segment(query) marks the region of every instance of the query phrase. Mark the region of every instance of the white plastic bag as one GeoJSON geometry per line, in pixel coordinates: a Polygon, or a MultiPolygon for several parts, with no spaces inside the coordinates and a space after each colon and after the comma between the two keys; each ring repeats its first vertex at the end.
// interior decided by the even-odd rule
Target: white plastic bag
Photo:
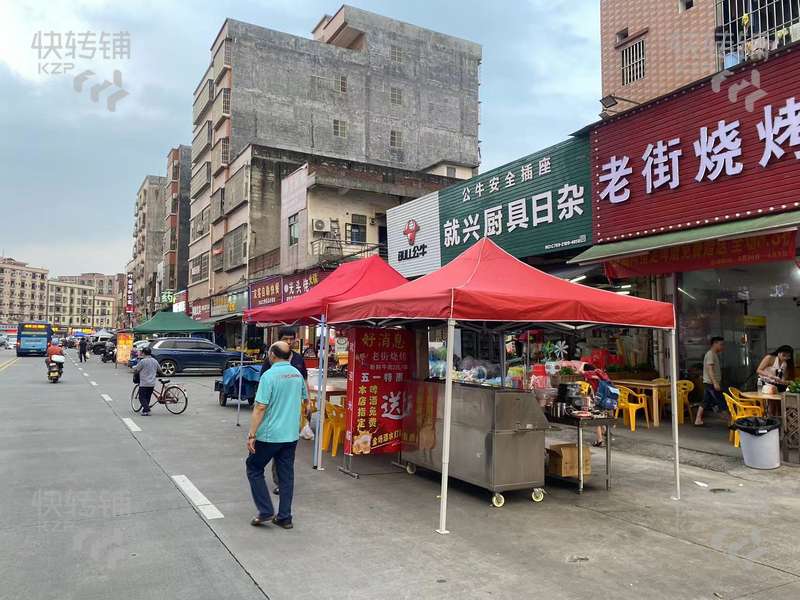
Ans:
{"type": "Polygon", "coordinates": [[[313,440],[315,436],[313,431],[308,423],[305,424],[300,433],[300,436],[304,439],[309,440],[313,440]]]}

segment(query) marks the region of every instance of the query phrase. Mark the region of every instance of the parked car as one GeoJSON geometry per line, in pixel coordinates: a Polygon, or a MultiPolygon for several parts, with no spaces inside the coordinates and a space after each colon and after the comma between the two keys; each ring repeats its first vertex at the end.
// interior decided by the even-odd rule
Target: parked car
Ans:
{"type": "Polygon", "coordinates": [[[93,336],[90,341],[90,352],[96,355],[100,355],[104,353],[106,345],[106,342],[111,341],[116,344],[116,337],[113,335],[100,335],[98,336],[93,336]]]}
{"type": "Polygon", "coordinates": [[[200,338],[163,338],[151,343],[152,356],[159,362],[164,376],[169,377],[179,372],[194,370],[214,370],[221,371],[228,367],[231,362],[240,358],[240,354],[236,352],[230,352],[207,340],[200,338]]]}
{"type": "Polygon", "coordinates": [[[4,334],[0,334],[0,348],[8,348],[12,346],[12,345],[8,337],[4,334]]]}

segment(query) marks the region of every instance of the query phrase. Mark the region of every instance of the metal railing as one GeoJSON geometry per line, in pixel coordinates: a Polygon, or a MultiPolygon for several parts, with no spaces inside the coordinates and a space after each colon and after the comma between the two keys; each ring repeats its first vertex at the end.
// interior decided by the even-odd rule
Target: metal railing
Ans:
{"type": "Polygon", "coordinates": [[[200,127],[192,143],[192,162],[197,162],[205,151],[211,146],[212,140],[212,130],[211,121],[207,119],[200,127]]]}
{"type": "Polygon", "coordinates": [[[760,60],[766,58],[769,52],[796,41],[800,40],[800,3],[794,1],[780,0],[716,0],[717,27],[716,38],[718,53],[718,65],[719,69],[732,67],[746,60],[760,60]]]}
{"type": "Polygon", "coordinates": [[[386,250],[386,245],[373,243],[361,242],[355,242],[332,238],[320,238],[312,241],[311,246],[311,254],[321,262],[346,258],[366,257],[385,254],[386,250]]]}
{"type": "Polygon", "coordinates": [[[213,67],[214,81],[217,82],[227,69],[231,68],[232,52],[231,40],[225,39],[215,55],[213,61],[213,67]]]}
{"type": "Polygon", "coordinates": [[[221,170],[228,167],[229,161],[229,138],[225,137],[218,139],[212,150],[212,155],[211,159],[212,163],[212,173],[216,175],[221,170]]]}
{"type": "Polygon", "coordinates": [[[222,88],[217,94],[212,109],[212,119],[213,125],[216,129],[218,127],[222,119],[230,116],[230,98],[231,90],[228,88],[222,88]]]}
{"type": "Polygon", "coordinates": [[[192,198],[194,198],[211,183],[211,162],[206,161],[192,177],[190,187],[190,194],[192,198]]]}
{"type": "Polygon", "coordinates": [[[201,89],[193,104],[193,123],[197,123],[213,101],[214,97],[214,82],[209,78],[201,89]]]}

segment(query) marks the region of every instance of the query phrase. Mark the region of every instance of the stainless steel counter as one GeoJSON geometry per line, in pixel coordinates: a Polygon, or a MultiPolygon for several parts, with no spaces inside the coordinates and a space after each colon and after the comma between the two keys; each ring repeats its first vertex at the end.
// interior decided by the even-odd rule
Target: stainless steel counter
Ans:
{"type": "MultiPolygon", "coordinates": [[[[545,448],[545,431],[550,426],[533,394],[517,390],[503,389],[453,383],[451,445],[449,469],[450,476],[495,492],[524,489],[536,490],[535,498],[541,496],[540,489],[544,484],[545,448]]],[[[409,383],[410,413],[404,421],[404,439],[402,460],[440,473],[442,457],[441,447],[444,405],[444,382],[417,382],[409,383]]],[[[503,500],[499,493],[493,500],[502,504],[503,500]]]]}

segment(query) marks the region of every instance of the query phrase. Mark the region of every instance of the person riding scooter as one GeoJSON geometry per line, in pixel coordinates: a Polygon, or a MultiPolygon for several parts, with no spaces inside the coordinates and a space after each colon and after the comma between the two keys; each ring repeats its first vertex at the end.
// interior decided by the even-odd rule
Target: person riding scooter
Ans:
{"type": "Polygon", "coordinates": [[[63,349],[57,344],[50,343],[48,346],[46,355],[45,362],[49,370],[51,362],[58,363],[59,373],[63,373],[64,355],[63,349]],[[55,356],[59,356],[62,358],[59,360],[54,360],[53,357],[55,356]]]}

